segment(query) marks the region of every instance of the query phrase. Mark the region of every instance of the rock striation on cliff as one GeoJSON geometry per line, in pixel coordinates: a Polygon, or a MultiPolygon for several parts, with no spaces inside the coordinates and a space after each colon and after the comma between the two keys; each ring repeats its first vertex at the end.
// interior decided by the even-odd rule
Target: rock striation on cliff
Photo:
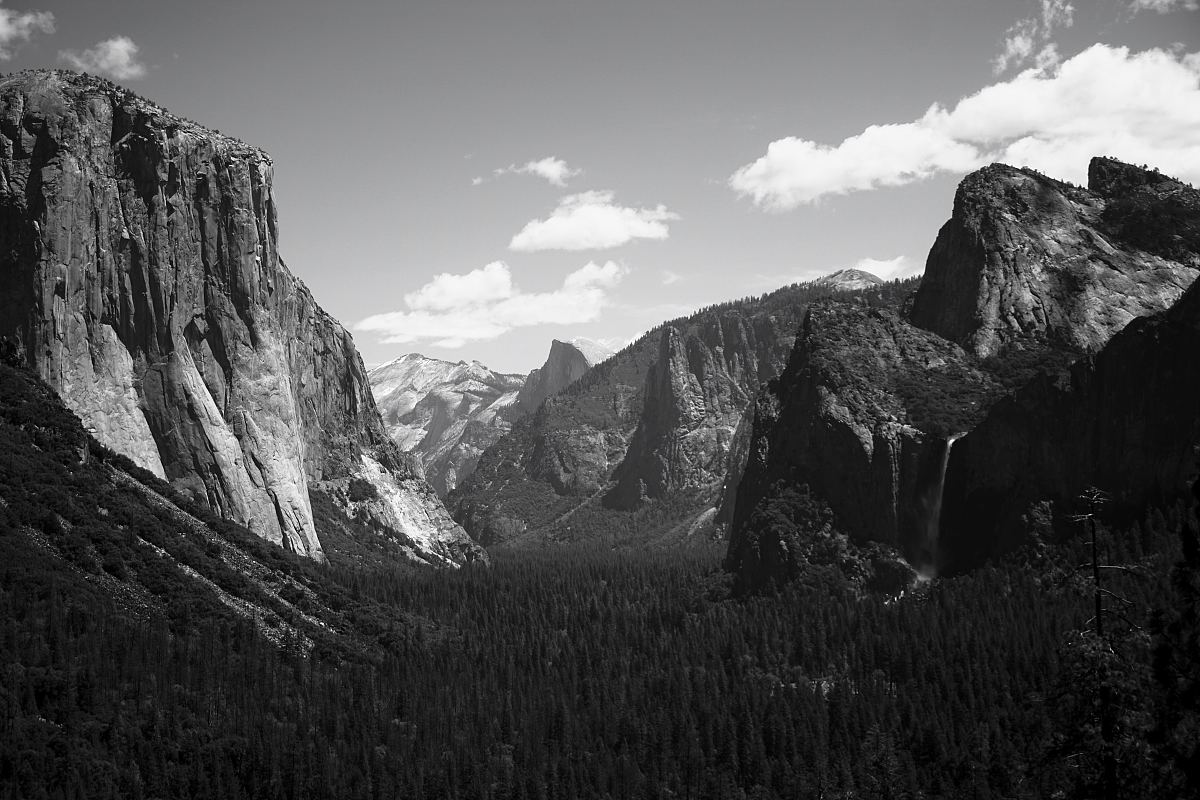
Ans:
{"type": "Polygon", "coordinates": [[[478,362],[449,362],[412,353],[372,369],[367,375],[387,432],[400,448],[420,459],[426,479],[438,494],[442,497],[473,471],[481,453],[512,427],[504,414],[517,400],[518,391],[526,384],[525,376],[494,372],[478,362]]]}
{"type": "Polygon", "coordinates": [[[907,320],[900,308],[871,310],[839,303],[812,307],[785,372],[757,400],[745,477],[735,495],[727,565],[746,589],[795,576],[809,564],[839,564],[864,576],[863,554],[885,548],[927,574],[964,569],[1018,545],[1029,533],[1021,518],[1035,500],[1064,499],[1088,485],[1108,486],[1134,503],[1180,490],[1197,419],[1188,403],[1195,369],[1183,363],[1194,352],[1195,290],[1177,303],[1200,269],[1200,200],[1195,190],[1160,174],[1109,159],[1094,159],[1086,191],[1028,171],[995,164],[965,178],[957,191],[953,215],[938,235],[907,320]]]}
{"type": "Polygon", "coordinates": [[[705,318],[693,326],[666,325],[659,334],[656,360],[646,374],[641,415],[625,455],[613,475],[615,486],[605,495],[605,503],[614,508],[633,508],[650,498],[660,500],[684,489],[710,488],[725,478],[737,428],[760,383],[776,374],[782,365],[778,351],[781,337],[777,321],[768,316],[748,316],[732,313],[705,318]]]}
{"type": "Polygon", "coordinates": [[[310,489],[345,498],[350,479],[373,481],[378,496],[362,511],[411,544],[414,556],[440,563],[458,563],[477,552],[422,479],[419,468],[390,442],[379,419],[361,360],[346,329],[326,314],[280,260],[270,157],[262,151],[178,117],[106,81],[65,71],[31,71],[0,80],[0,225],[7,246],[0,255],[0,333],[17,340],[27,360],[101,441],[220,513],[278,544],[318,559],[325,557],[311,511],[310,489]]]}

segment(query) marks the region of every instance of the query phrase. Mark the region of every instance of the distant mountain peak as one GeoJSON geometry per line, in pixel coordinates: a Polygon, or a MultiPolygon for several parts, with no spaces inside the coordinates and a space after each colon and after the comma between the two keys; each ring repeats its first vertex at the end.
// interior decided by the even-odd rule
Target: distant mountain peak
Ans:
{"type": "Polygon", "coordinates": [[[867,289],[885,283],[882,279],[869,272],[854,268],[845,268],[816,279],[814,284],[844,291],[867,289]]]}

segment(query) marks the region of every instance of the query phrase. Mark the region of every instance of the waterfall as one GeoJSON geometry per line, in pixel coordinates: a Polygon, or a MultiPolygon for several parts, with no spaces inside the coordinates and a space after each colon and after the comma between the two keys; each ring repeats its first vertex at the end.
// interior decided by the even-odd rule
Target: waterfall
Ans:
{"type": "Polygon", "coordinates": [[[958,433],[947,437],[937,473],[937,478],[929,493],[924,535],[923,554],[927,559],[919,567],[919,575],[926,580],[937,576],[937,553],[939,540],[943,494],[946,475],[952,448],[955,442],[967,434],[958,433]]]}

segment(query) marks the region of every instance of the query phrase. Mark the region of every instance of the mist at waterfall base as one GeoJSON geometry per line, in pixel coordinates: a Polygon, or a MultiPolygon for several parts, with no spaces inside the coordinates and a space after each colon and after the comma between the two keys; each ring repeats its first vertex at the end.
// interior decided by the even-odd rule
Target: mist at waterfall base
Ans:
{"type": "Polygon", "coordinates": [[[943,495],[947,470],[953,445],[959,439],[967,434],[964,432],[951,435],[943,443],[938,466],[935,477],[924,494],[920,531],[921,535],[915,555],[913,565],[918,574],[918,580],[927,581],[936,577],[938,572],[938,553],[943,495]]]}

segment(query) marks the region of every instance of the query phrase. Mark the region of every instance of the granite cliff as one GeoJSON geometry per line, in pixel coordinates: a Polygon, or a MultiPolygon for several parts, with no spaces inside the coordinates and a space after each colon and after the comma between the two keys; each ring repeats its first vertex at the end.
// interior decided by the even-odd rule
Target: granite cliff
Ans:
{"type": "Polygon", "coordinates": [[[1089,189],[1064,184],[1030,170],[995,164],[968,175],[957,190],[951,219],[942,227],[928,256],[924,277],[911,312],[911,321],[965,347],[979,357],[1002,356],[1014,350],[1052,346],[1082,352],[1095,352],[1132,319],[1162,310],[1178,299],[1196,276],[1196,266],[1174,242],[1151,247],[1122,231],[1147,229],[1141,222],[1133,222],[1128,204],[1147,207],[1143,218],[1176,206],[1189,190],[1175,180],[1110,159],[1094,159],[1089,169],[1089,189]]]}
{"type": "Polygon", "coordinates": [[[449,362],[413,354],[405,355],[369,371],[368,378],[386,430],[400,448],[420,459],[427,480],[440,496],[444,496],[473,471],[481,453],[512,427],[503,413],[516,402],[518,391],[527,384],[524,376],[497,373],[477,362],[449,362]]]}
{"type": "Polygon", "coordinates": [[[972,424],[998,389],[996,381],[973,364],[973,360],[959,346],[904,322],[893,307],[872,308],[827,301],[810,307],[785,371],[757,396],[747,465],[735,495],[727,564],[744,587],[758,587],[773,579],[786,579],[799,573],[805,565],[827,559],[847,561],[845,538],[855,545],[881,544],[919,569],[934,564],[929,527],[936,526],[937,484],[949,437],[972,424]]]}
{"type": "Polygon", "coordinates": [[[1167,312],[1199,273],[1200,207],[1195,190],[1148,170],[1098,158],[1091,163],[1088,190],[1063,184],[1028,170],[992,165],[963,179],[955,199],[953,215],[938,235],[907,320],[901,306],[872,312],[843,304],[812,307],[785,372],[757,400],[747,473],[736,493],[727,565],[746,589],[793,576],[808,563],[853,563],[859,577],[871,577],[861,555],[882,552],[928,574],[964,568],[1016,545],[1026,535],[1019,518],[1036,499],[1065,497],[1090,483],[1120,485],[1132,499],[1179,489],[1183,455],[1196,423],[1179,398],[1189,391],[1190,371],[1174,362],[1188,353],[1190,300],[1167,312]],[[1155,337],[1173,338],[1162,355],[1151,353],[1155,337]],[[1164,397],[1139,399],[1143,393],[1161,386],[1164,397]]]}
{"type": "Polygon", "coordinates": [[[944,570],[954,572],[972,568],[1027,541],[1035,522],[1044,528],[1076,509],[1076,498],[1090,486],[1106,491],[1114,509],[1135,508],[1184,496],[1197,471],[1197,448],[1200,444],[1200,311],[1200,286],[1195,285],[1169,310],[1131,322],[1095,356],[1080,360],[1064,375],[1043,375],[991,408],[982,422],[954,446],[947,470],[939,558],[944,570]]]}
{"type": "Polygon", "coordinates": [[[744,451],[735,435],[760,383],[776,376],[784,365],[806,304],[834,293],[828,288],[803,283],[750,299],[723,304],[665,324],[649,332],[522,419],[481,457],[477,470],[447,498],[453,514],[476,539],[486,545],[529,540],[567,540],[606,537],[623,542],[675,541],[707,528],[727,477],[740,471],[735,461],[744,451]]]}
{"type": "Polygon", "coordinates": [[[612,355],[612,351],[597,342],[584,338],[577,338],[569,341],[552,340],[550,351],[545,362],[542,366],[531,371],[520,388],[515,401],[505,414],[510,421],[523,415],[535,412],[545,399],[557,394],[583,376],[586,372],[612,355]]]}
{"type": "Polygon", "coordinates": [[[262,151],[178,117],[106,81],[63,71],[33,71],[0,80],[0,227],[6,247],[0,255],[0,333],[17,341],[26,360],[103,442],[219,513],[275,543],[318,559],[325,557],[313,517],[309,491],[321,491],[347,504],[350,480],[369,481],[377,490],[353,510],[376,521],[382,534],[399,540],[414,558],[457,564],[479,552],[444,510],[412,461],[388,440],[369,390],[365,369],[348,332],[319,307],[303,284],[287,270],[277,251],[278,229],[270,158],[262,151]]]}

